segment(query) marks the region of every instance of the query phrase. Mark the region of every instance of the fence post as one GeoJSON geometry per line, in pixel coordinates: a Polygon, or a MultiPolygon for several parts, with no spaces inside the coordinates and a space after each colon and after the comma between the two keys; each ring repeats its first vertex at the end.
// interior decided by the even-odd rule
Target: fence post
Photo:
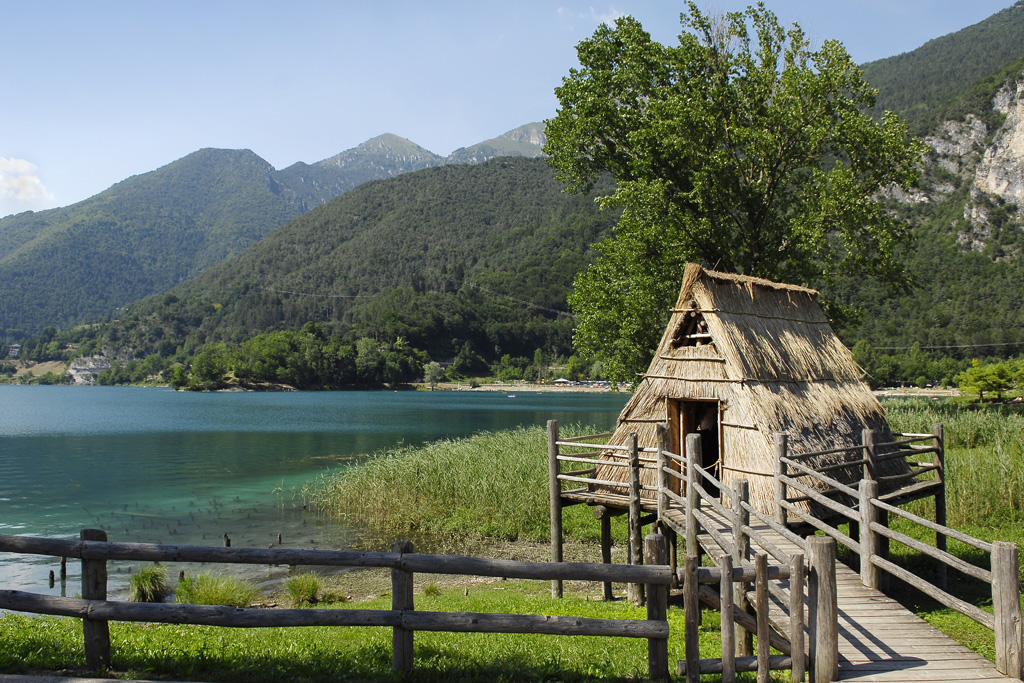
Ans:
{"type": "MultiPolygon", "coordinates": [[[[749,526],[750,514],[741,504],[749,501],[749,482],[743,478],[734,482],[732,495],[733,509],[733,536],[735,544],[733,550],[733,565],[741,568],[750,556],[750,539],[742,529],[743,526],[749,526]]],[[[736,631],[735,645],[737,655],[748,656],[753,655],[753,634],[737,624],[734,627],[736,631]]],[[[734,595],[733,602],[741,610],[751,614],[751,606],[747,600],[748,584],[744,582],[734,582],[733,587],[734,595]]]]}
{"type": "Polygon", "coordinates": [[[684,624],[685,674],[687,683],[700,683],[700,654],[699,634],[700,608],[698,594],[698,577],[699,559],[695,554],[689,553],[689,547],[684,566],[684,624]]]}
{"type": "MultiPolygon", "coordinates": [[[[630,564],[643,565],[643,547],[641,516],[642,516],[641,501],[639,449],[636,433],[630,433],[627,440],[628,454],[629,500],[629,512],[628,516],[630,560],[630,564]]],[[[644,602],[644,589],[643,584],[631,583],[627,585],[628,599],[638,606],[642,606],[644,602]]]]}
{"type": "MultiPolygon", "coordinates": [[[[409,674],[413,671],[413,646],[414,632],[403,627],[397,625],[393,630],[393,671],[409,674]]],[[[410,611],[414,609],[413,593],[413,574],[400,568],[391,569],[392,594],[392,611],[410,611]]],[[[413,553],[413,544],[408,541],[395,541],[390,548],[393,553],[413,553]]]]}
{"type": "Polygon", "coordinates": [[[808,615],[810,660],[809,665],[810,683],[830,683],[836,679],[838,672],[838,621],[836,567],[836,545],[833,539],[821,536],[809,536],[806,542],[807,559],[809,567],[808,577],[808,590],[810,601],[810,610],[808,615]]]}
{"type": "MultiPolygon", "coordinates": [[[[111,660],[109,626],[107,620],[96,620],[85,617],[83,621],[84,643],[87,667],[94,671],[109,667],[111,660]]],[[[82,558],[82,597],[87,600],[107,600],[107,568],[105,559],[88,559],[82,558]]],[[[80,541],[108,541],[106,531],[97,529],[84,529],[80,531],[80,541]]]]}
{"type": "Polygon", "coordinates": [[[993,545],[991,565],[993,601],[995,628],[996,669],[1004,675],[1015,678],[1021,678],[1024,667],[1024,650],[1022,650],[1022,618],[1019,588],[1019,548],[1014,542],[996,541],[993,545]]]}
{"type": "MultiPolygon", "coordinates": [[[[558,458],[559,448],[557,443],[559,435],[559,424],[557,420],[548,420],[547,425],[549,468],[550,523],[551,539],[551,562],[562,562],[563,556],[562,503],[561,499],[560,466],[558,458]]],[[[561,598],[563,594],[563,584],[561,580],[551,580],[551,593],[553,598],[561,598]]]]}
{"type": "MultiPolygon", "coordinates": [[[[934,437],[934,444],[936,451],[934,458],[934,463],[937,467],[936,476],[941,485],[935,495],[935,522],[943,526],[947,526],[946,507],[945,476],[944,465],[945,458],[944,449],[944,428],[942,424],[933,424],[932,433],[934,437]]],[[[937,585],[944,591],[947,587],[947,565],[940,560],[937,564],[937,585]]],[[[947,535],[936,532],[936,548],[943,551],[947,551],[947,535]]]]}
{"type": "Polygon", "coordinates": [[[804,598],[805,575],[804,554],[795,552],[790,558],[790,599],[789,603],[790,619],[790,635],[792,666],[791,671],[791,680],[798,683],[802,683],[806,670],[806,663],[804,629],[804,598]]]}
{"type": "Polygon", "coordinates": [[[862,441],[865,461],[863,465],[863,479],[867,479],[872,480],[876,479],[876,468],[875,455],[876,457],[874,432],[870,429],[866,428],[862,430],[862,441]]]}
{"type": "Polygon", "coordinates": [[[775,500],[774,517],[776,522],[783,525],[788,524],[788,517],[786,509],[782,507],[781,502],[787,498],[787,485],[779,478],[788,474],[788,467],[782,462],[782,458],[787,457],[788,447],[788,433],[776,433],[774,439],[775,446],[774,457],[774,496],[775,500]]]}
{"type": "Polygon", "coordinates": [[[657,478],[658,494],[657,501],[659,522],[662,520],[669,507],[669,501],[667,493],[672,485],[668,469],[669,462],[664,453],[669,450],[668,441],[669,443],[668,426],[664,423],[658,423],[656,427],[657,457],[657,466],[658,474],[657,478]]]}
{"type": "Polygon", "coordinates": [[[755,589],[757,637],[757,683],[768,683],[770,674],[770,656],[769,635],[770,627],[769,616],[768,569],[767,554],[758,552],[754,557],[755,574],[755,589]]]}
{"type": "Polygon", "coordinates": [[[860,572],[862,584],[871,588],[878,589],[880,585],[880,570],[871,560],[878,555],[878,533],[871,529],[871,524],[878,521],[878,511],[870,500],[878,497],[878,481],[864,479],[859,483],[860,541],[860,572]]]}
{"type": "Polygon", "coordinates": [[[734,625],[733,606],[733,563],[731,555],[724,553],[718,559],[717,563],[721,573],[720,588],[721,624],[720,628],[722,651],[722,683],[735,683],[735,664],[737,631],[734,625]]]}
{"type": "Polygon", "coordinates": [[[700,509],[700,501],[696,487],[700,484],[696,468],[700,466],[698,455],[701,451],[701,436],[697,434],[688,434],[685,441],[686,473],[686,518],[685,522],[686,542],[686,550],[687,556],[693,555],[699,557],[700,553],[697,537],[698,533],[698,526],[692,512],[700,509]]]}
{"type": "MultiPolygon", "coordinates": [[[[649,679],[667,680],[669,676],[668,643],[667,639],[656,638],[649,638],[648,644],[649,679]]],[[[668,586],[663,584],[648,584],[646,588],[647,596],[647,620],[667,620],[668,592],[668,586]]],[[[666,537],[658,533],[647,534],[645,541],[645,548],[646,564],[651,565],[666,565],[668,561],[668,554],[666,537]]]]}

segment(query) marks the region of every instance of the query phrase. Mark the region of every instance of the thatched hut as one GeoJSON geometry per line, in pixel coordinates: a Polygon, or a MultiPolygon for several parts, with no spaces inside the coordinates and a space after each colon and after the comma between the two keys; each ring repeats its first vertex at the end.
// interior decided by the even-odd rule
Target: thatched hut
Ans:
{"type": "MultiPolygon", "coordinates": [[[[619,417],[611,445],[624,445],[630,433],[637,433],[640,446],[656,446],[656,424],[668,422],[672,452],[680,453],[688,433],[702,434],[702,465],[728,484],[738,479],[748,479],[752,503],[766,513],[772,512],[774,434],[788,432],[791,452],[799,453],[861,444],[863,428],[879,430],[881,442],[893,440],[882,407],[861,378],[861,370],[833,331],[818,302],[816,290],[749,277],[711,271],[691,263],[686,267],[680,294],[654,358],[619,417]]],[[[598,469],[596,479],[622,480],[624,469],[606,466],[598,469]]],[[[849,481],[860,477],[855,467],[834,474],[849,481]]],[[[900,460],[892,466],[906,469],[900,460]]]]}

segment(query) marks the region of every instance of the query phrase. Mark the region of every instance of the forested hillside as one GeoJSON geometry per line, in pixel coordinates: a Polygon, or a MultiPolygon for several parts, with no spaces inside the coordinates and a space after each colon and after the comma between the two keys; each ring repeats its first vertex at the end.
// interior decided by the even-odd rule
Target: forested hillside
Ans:
{"type": "Polygon", "coordinates": [[[468,341],[476,352],[493,361],[503,355],[532,356],[537,351],[569,353],[573,323],[564,303],[574,274],[591,259],[589,245],[608,234],[618,215],[598,209],[592,197],[565,194],[544,160],[505,158],[476,166],[444,166],[366,184],[284,226],[241,255],[171,290],[130,307],[116,326],[113,337],[141,357],[160,348],[167,354],[180,344],[186,351],[214,341],[241,341],[271,329],[298,329],[310,321],[319,323],[328,334],[393,341],[399,338],[437,359],[452,358],[468,341]]]}

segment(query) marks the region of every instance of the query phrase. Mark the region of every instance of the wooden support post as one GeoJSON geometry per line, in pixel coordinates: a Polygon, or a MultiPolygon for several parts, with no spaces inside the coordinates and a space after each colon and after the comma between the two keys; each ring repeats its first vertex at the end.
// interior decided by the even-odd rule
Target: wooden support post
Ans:
{"type": "Polygon", "coordinates": [[[804,628],[804,602],[805,572],[804,557],[802,553],[794,553],[790,558],[790,575],[789,582],[790,590],[789,611],[790,619],[791,667],[791,680],[795,683],[802,683],[806,670],[806,662],[804,628]]]}
{"type": "Polygon", "coordinates": [[[1014,542],[996,541],[993,545],[991,565],[993,606],[995,629],[996,668],[1003,675],[1014,678],[1021,678],[1024,673],[1024,644],[1022,644],[1022,615],[1020,603],[1019,568],[1019,548],[1014,542]]]}
{"type": "Polygon", "coordinates": [[[700,607],[698,595],[698,578],[699,558],[688,550],[684,566],[684,627],[685,675],[687,683],[700,683],[700,654],[699,633],[700,607]]]}
{"type": "Polygon", "coordinates": [[[878,589],[880,585],[880,570],[871,560],[878,555],[878,542],[879,534],[871,529],[871,524],[878,521],[878,509],[871,503],[871,499],[876,499],[878,495],[878,481],[862,479],[859,486],[860,538],[860,573],[862,584],[871,588],[878,589]]]}
{"type": "MultiPolygon", "coordinates": [[[[641,498],[639,451],[636,433],[630,433],[627,438],[628,456],[629,498],[629,513],[628,518],[629,536],[630,564],[643,565],[642,515],[641,498]]],[[[644,592],[642,584],[628,583],[627,588],[628,599],[638,606],[642,606],[644,602],[644,592]]]]}
{"type": "Polygon", "coordinates": [[[810,683],[830,683],[836,679],[838,672],[838,617],[836,571],[836,545],[833,539],[821,536],[811,536],[806,539],[807,560],[809,565],[808,584],[810,607],[808,623],[810,656],[809,663],[810,683]]]}
{"type": "MultiPolygon", "coordinates": [[[[560,466],[558,458],[559,450],[557,442],[559,437],[559,424],[557,420],[548,420],[547,425],[549,468],[550,524],[551,542],[551,562],[562,562],[563,558],[562,503],[561,496],[561,484],[558,478],[560,471],[560,466]]],[[[553,598],[561,598],[563,594],[563,584],[561,580],[552,580],[551,591],[553,598]]]]}
{"type": "MultiPolygon", "coordinates": [[[[602,507],[602,512],[599,517],[601,530],[601,544],[602,562],[606,564],[611,564],[612,539],[611,526],[611,516],[606,509],[602,507]]],[[[610,601],[614,599],[611,580],[603,582],[603,600],[610,601]]]]}
{"type": "Polygon", "coordinates": [[[721,572],[720,588],[721,624],[720,628],[722,651],[722,683],[734,683],[735,677],[736,636],[737,632],[733,624],[733,563],[731,555],[722,553],[717,562],[721,572]]]}
{"type": "MultiPolygon", "coordinates": [[[[945,459],[944,448],[944,429],[942,424],[933,424],[932,433],[934,437],[934,444],[936,451],[934,458],[934,463],[937,467],[936,476],[941,485],[934,497],[936,523],[945,526],[947,521],[946,512],[946,499],[944,463],[945,459]]],[[[939,560],[937,564],[937,572],[936,583],[940,589],[946,590],[948,582],[947,565],[939,560]]],[[[943,551],[947,551],[947,535],[936,532],[936,548],[943,551]]]]}
{"type": "Polygon", "coordinates": [[[668,425],[664,423],[658,423],[656,427],[657,453],[658,518],[660,523],[669,507],[669,499],[667,494],[671,487],[671,476],[667,473],[671,463],[665,454],[669,449],[669,432],[668,425]]]}
{"type": "Polygon", "coordinates": [[[686,519],[685,523],[686,541],[686,554],[699,557],[700,551],[697,539],[698,535],[698,526],[692,512],[700,509],[700,500],[696,487],[700,484],[696,468],[700,466],[701,438],[699,434],[688,434],[685,441],[686,471],[686,519]]]}
{"type": "Polygon", "coordinates": [[[866,428],[862,430],[862,442],[863,446],[865,463],[863,465],[863,479],[875,480],[877,476],[876,469],[876,461],[875,436],[872,430],[866,428]]]}
{"type": "MultiPolygon", "coordinates": [[[[750,556],[750,543],[749,536],[741,530],[743,526],[749,526],[750,518],[749,512],[742,506],[741,502],[749,502],[749,484],[747,480],[741,479],[734,482],[732,491],[733,511],[733,536],[735,544],[733,550],[733,565],[741,568],[750,556]]],[[[735,653],[739,656],[753,656],[753,634],[737,624],[734,626],[736,633],[735,643],[736,649],[735,653]]],[[[752,607],[747,599],[748,584],[744,582],[735,582],[733,586],[734,594],[734,604],[740,609],[748,613],[752,613],[752,607]]]]}
{"type": "Polygon", "coordinates": [[[758,552],[755,556],[755,593],[757,628],[757,683],[769,683],[770,669],[770,656],[769,635],[770,627],[769,618],[768,569],[767,554],[758,552]]]}
{"type": "MultiPolygon", "coordinates": [[[[397,625],[393,630],[393,670],[407,675],[412,673],[414,659],[413,648],[414,632],[397,625]]],[[[396,568],[391,570],[392,594],[392,610],[401,611],[414,610],[413,591],[413,573],[396,568]]],[[[412,543],[408,541],[395,541],[390,548],[393,553],[412,553],[414,549],[412,543]]]]}
{"type": "MultiPolygon", "coordinates": [[[[93,671],[109,668],[111,661],[109,625],[106,620],[96,620],[85,617],[83,621],[84,643],[87,668],[93,671]]],[[[106,560],[82,558],[82,598],[88,600],[107,600],[107,571],[106,560]]],[[[80,541],[108,541],[106,531],[97,529],[83,529],[80,533],[80,541]]]]}
{"type": "Polygon", "coordinates": [[[787,457],[788,449],[788,433],[776,433],[774,439],[775,448],[774,453],[774,520],[785,526],[788,522],[787,510],[780,504],[787,498],[787,485],[779,478],[788,474],[788,468],[781,458],[787,457]]]}
{"type": "MultiPolygon", "coordinates": [[[[648,642],[648,652],[649,678],[653,680],[669,680],[668,638],[650,638],[648,642]]],[[[668,594],[668,585],[658,584],[650,584],[646,586],[647,600],[647,620],[667,621],[668,594]]],[[[650,565],[666,565],[668,560],[667,540],[662,534],[648,534],[645,539],[645,555],[646,563],[650,565]]]]}

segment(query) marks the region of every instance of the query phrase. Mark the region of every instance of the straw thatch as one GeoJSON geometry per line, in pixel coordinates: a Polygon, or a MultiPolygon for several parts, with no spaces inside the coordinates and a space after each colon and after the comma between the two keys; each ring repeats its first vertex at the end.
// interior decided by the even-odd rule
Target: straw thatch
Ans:
{"type": "MultiPolygon", "coordinates": [[[[621,414],[610,444],[623,445],[634,431],[643,447],[656,447],[656,424],[680,418],[672,412],[679,401],[709,401],[695,405],[716,413],[718,457],[714,473],[727,485],[740,478],[749,480],[752,503],[768,514],[774,506],[772,473],[775,433],[788,432],[791,454],[859,445],[863,428],[879,430],[881,442],[893,440],[881,405],[861,379],[861,371],[832,329],[817,302],[817,291],[751,277],[714,272],[695,264],[687,265],[679,297],[655,356],[621,414]]],[[[600,467],[595,477],[606,480],[622,480],[625,475],[623,468],[600,467]]],[[[830,473],[847,483],[860,478],[856,467],[830,473]]],[[[907,467],[897,460],[884,473],[902,473],[907,467]]],[[[682,452],[677,426],[671,447],[674,452],[682,452]]],[[[654,486],[653,473],[644,482],[654,486]]]]}

